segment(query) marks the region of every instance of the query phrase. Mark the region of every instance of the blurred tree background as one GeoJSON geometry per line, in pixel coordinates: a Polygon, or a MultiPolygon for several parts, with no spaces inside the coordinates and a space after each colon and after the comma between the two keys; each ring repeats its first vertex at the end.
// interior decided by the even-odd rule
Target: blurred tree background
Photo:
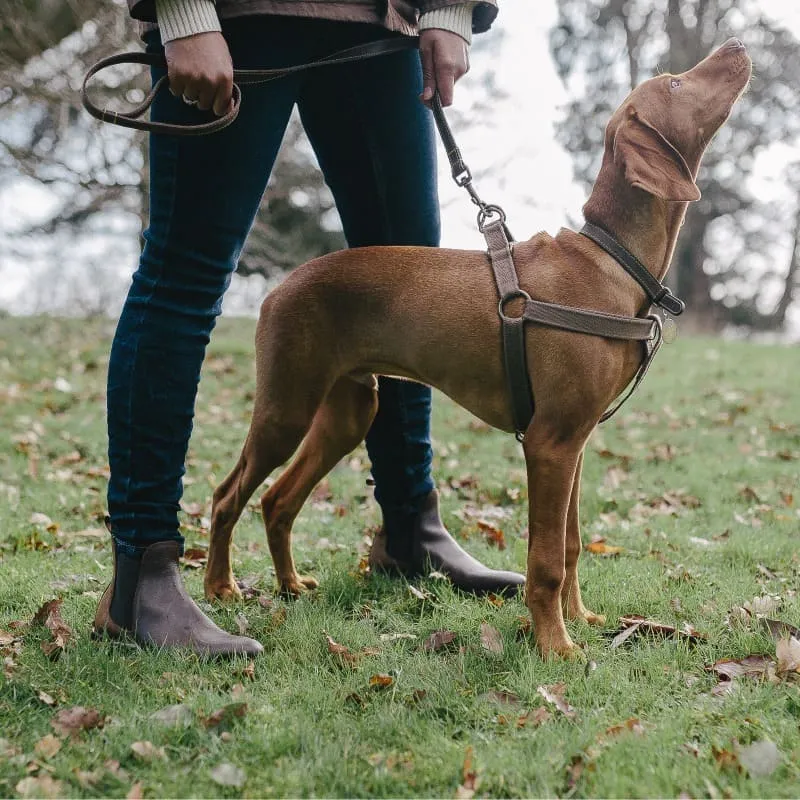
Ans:
{"type": "MultiPolygon", "coordinates": [[[[751,88],[709,152],[698,180],[704,197],[691,206],[670,275],[673,286],[688,302],[697,327],[715,331],[733,325],[755,330],[781,330],[797,297],[800,253],[800,49],[794,36],[761,13],[757,0],[555,0],[558,17],[550,35],[551,53],[569,99],[557,135],[573,160],[575,179],[588,191],[599,164],[604,126],[586,120],[605,120],[634,84],[659,71],[679,72],[693,65],[731,34],[746,42],[756,66],[751,88]],[[781,166],[764,191],[765,153],[781,166]]],[[[106,313],[119,307],[147,218],[147,136],[93,121],[81,108],[78,93],[85,70],[101,56],[142,47],[135,24],[130,21],[123,0],[0,0],[0,195],[4,225],[0,233],[0,264],[27,265],[2,279],[20,285],[24,311],[59,309],[83,314],[106,313]]],[[[293,121],[239,267],[240,274],[274,281],[304,260],[344,245],[335,209],[298,122],[293,121]]],[[[482,70],[465,108],[462,96],[450,115],[455,130],[479,131],[504,95],[496,70],[502,66],[503,28],[476,39],[472,52],[491,49],[491,67],[482,70]]],[[[133,103],[141,99],[148,77],[141,69],[120,67],[94,79],[92,94],[99,104],[133,103]]],[[[495,152],[496,164],[469,161],[481,179],[481,169],[502,176],[513,154],[495,152]]]]}
{"type": "Polygon", "coordinates": [[[607,119],[623,98],[637,83],[658,72],[680,73],[691,67],[728,38],[736,35],[746,43],[755,67],[751,85],[705,157],[697,180],[703,198],[690,206],[668,276],[675,292],[686,300],[696,327],[717,331],[729,324],[759,330],[779,330],[786,324],[788,311],[800,288],[800,163],[797,146],[800,141],[800,49],[796,37],[764,15],[755,0],[557,0],[558,21],[551,34],[551,53],[572,97],[558,137],[573,157],[575,178],[588,190],[599,167],[604,128],[586,124],[586,119],[607,119]],[[773,158],[782,159],[778,191],[764,192],[760,177],[766,149],[773,145],[773,158]],[[784,243],[785,260],[775,260],[776,243],[784,243]]]}

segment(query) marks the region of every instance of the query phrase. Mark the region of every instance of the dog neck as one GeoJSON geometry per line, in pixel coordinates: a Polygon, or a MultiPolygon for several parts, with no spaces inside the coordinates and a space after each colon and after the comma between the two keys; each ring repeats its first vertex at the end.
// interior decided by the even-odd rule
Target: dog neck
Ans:
{"type": "Polygon", "coordinates": [[[688,203],[684,201],[664,201],[621,180],[611,165],[604,162],[590,196],[582,209],[586,221],[604,229],[642,262],[657,280],[662,281],[667,274],[688,203]]]}

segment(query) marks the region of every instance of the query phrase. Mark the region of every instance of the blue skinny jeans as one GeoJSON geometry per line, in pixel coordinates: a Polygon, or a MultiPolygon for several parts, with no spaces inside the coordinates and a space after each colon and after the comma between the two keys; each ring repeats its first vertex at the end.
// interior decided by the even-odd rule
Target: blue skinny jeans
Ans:
{"type": "MultiPolygon", "coordinates": [[[[430,113],[417,98],[423,87],[418,53],[410,51],[365,61],[308,71],[264,84],[243,87],[240,115],[229,128],[211,135],[186,138],[159,134],[150,136],[150,217],[141,257],[122,311],[111,348],[107,393],[110,476],[108,502],[113,534],[121,550],[131,553],[156,541],[176,540],[182,545],[178,514],[201,365],[226,290],[263,195],[291,113],[296,106],[340,215],[348,245],[439,245],[440,227],[436,178],[435,136],[430,113]]],[[[385,516],[407,514],[431,491],[430,388],[411,382],[380,378],[379,411],[366,439],[375,483],[375,494],[385,516]]],[[[271,68],[310,61],[337,50],[388,34],[371,25],[285,17],[255,16],[223,21],[223,30],[236,68],[271,68]]],[[[196,123],[202,114],[163,90],[152,108],[153,120],[196,123]]],[[[160,49],[157,34],[147,34],[147,48],[160,49]]]]}

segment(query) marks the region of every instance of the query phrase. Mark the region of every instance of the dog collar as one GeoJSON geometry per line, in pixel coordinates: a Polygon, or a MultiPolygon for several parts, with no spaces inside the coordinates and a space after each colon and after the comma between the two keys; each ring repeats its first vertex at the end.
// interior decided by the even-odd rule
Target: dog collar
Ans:
{"type": "Polygon", "coordinates": [[[639,285],[644,291],[651,303],[656,305],[675,316],[682,314],[685,309],[685,303],[673,294],[670,289],[657,280],[647,268],[611,234],[595,225],[587,222],[579,232],[594,242],[614,258],[639,285]]]}

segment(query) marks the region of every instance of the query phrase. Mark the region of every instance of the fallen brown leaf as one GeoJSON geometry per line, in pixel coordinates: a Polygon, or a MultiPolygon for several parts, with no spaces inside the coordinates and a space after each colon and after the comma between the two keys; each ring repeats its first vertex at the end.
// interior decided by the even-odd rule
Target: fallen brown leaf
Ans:
{"type": "Polygon", "coordinates": [[[229,727],[236,718],[241,718],[246,715],[248,708],[247,702],[239,702],[229,703],[202,719],[203,724],[206,728],[229,727]]]}
{"type": "Polygon", "coordinates": [[[521,698],[515,694],[502,690],[492,690],[478,696],[478,699],[500,704],[517,706],[521,706],[521,698]]]}
{"type": "Polygon", "coordinates": [[[482,648],[494,654],[502,654],[504,651],[504,645],[502,637],[499,631],[491,625],[482,622],[480,626],[480,639],[482,648]]]}
{"type": "Polygon", "coordinates": [[[383,689],[392,686],[394,682],[394,678],[390,675],[382,673],[372,675],[369,679],[369,684],[370,688],[379,689],[383,689]]]}
{"type": "Polygon", "coordinates": [[[163,747],[157,747],[151,742],[147,740],[132,743],[130,748],[132,753],[137,759],[145,762],[166,759],[166,753],[163,747]]]}
{"type": "Polygon", "coordinates": [[[142,782],[135,782],[128,791],[126,795],[126,800],[141,800],[144,796],[144,787],[142,782]]]}
{"type": "Polygon", "coordinates": [[[477,526],[486,540],[488,544],[496,547],[500,550],[506,549],[506,543],[504,533],[500,528],[486,521],[478,519],[476,522],[477,526]]]}
{"type": "Polygon", "coordinates": [[[423,641],[422,649],[426,651],[437,651],[453,643],[456,637],[456,632],[445,630],[439,630],[434,632],[423,641]]]}
{"type": "Polygon", "coordinates": [[[46,760],[54,756],[61,748],[62,744],[62,740],[52,734],[47,734],[34,744],[34,753],[40,758],[46,760]]]}
{"type": "Polygon", "coordinates": [[[23,797],[40,798],[59,798],[65,796],[63,785],[61,781],[55,780],[45,773],[39,775],[22,779],[16,784],[15,788],[18,794],[23,797]]]}
{"type": "Polygon", "coordinates": [[[760,677],[766,674],[769,667],[772,663],[771,659],[763,655],[751,655],[740,659],[725,659],[719,660],[712,665],[708,669],[719,676],[729,680],[744,676],[753,677],[760,677]]]}
{"type": "Polygon", "coordinates": [[[792,673],[800,673],[800,641],[793,637],[778,639],[776,646],[777,667],[776,671],[779,676],[786,675],[792,673]]]}
{"type": "Polygon", "coordinates": [[[73,633],[71,628],[62,619],[60,609],[64,599],[58,598],[46,602],[38,609],[32,620],[33,625],[42,624],[51,632],[52,640],[48,642],[42,642],[41,649],[48,657],[54,660],[58,658],[71,640],[73,633]]]}
{"type": "Polygon", "coordinates": [[[75,706],[59,710],[51,721],[51,726],[57,734],[75,736],[81,731],[97,728],[102,728],[105,722],[105,718],[101,713],[94,709],[81,706],[75,706]]]}
{"type": "Polygon", "coordinates": [[[634,614],[619,617],[621,631],[612,642],[611,647],[617,647],[628,638],[635,634],[645,634],[658,636],[682,638],[694,644],[703,639],[707,638],[705,634],[700,633],[689,624],[685,622],[682,628],[652,620],[634,614]]]}
{"type": "Polygon", "coordinates": [[[609,737],[617,736],[625,732],[631,732],[637,735],[643,735],[645,731],[644,727],[638,718],[630,718],[624,722],[608,727],[605,732],[605,735],[609,737]]]}
{"type": "Polygon", "coordinates": [[[625,551],[623,547],[607,545],[605,537],[593,537],[593,539],[586,546],[586,551],[595,555],[608,556],[615,556],[625,551]]]}
{"type": "Polygon", "coordinates": [[[548,709],[543,706],[539,706],[522,714],[517,718],[516,725],[517,728],[528,727],[537,727],[551,720],[553,715],[548,709]]]}
{"type": "Polygon", "coordinates": [[[477,772],[473,766],[473,750],[472,746],[467,746],[462,769],[462,782],[457,789],[455,796],[458,800],[469,800],[474,797],[479,785],[479,780],[477,772]]]}
{"type": "Polygon", "coordinates": [[[244,784],[246,780],[246,774],[243,769],[228,762],[222,762],[211,769],[210,774],[211,779],[218,785],[237,788],[241,788],[244,784]]]}
{"type": "Polygon", "coordinates": [[[564,693],[567,685],[563,683],[558,683],[548,686],[541,686],[537,687],[537,691],[547,702],[551,704],[566,717],[569,719],[575,719],[577,712],[564,698],[564,693]]]}

